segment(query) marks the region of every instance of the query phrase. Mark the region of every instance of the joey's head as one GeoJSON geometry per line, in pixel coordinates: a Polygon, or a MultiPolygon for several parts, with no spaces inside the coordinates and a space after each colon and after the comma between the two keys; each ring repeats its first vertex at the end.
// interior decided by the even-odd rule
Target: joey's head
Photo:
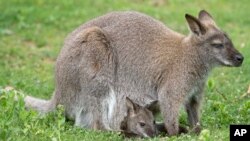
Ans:
{"type": "Polygon", "coordinates": [[[191,33],[191,45],[195,47],[199,53],[206,63],[209,63],[210,66],[226,66],[237,67],[241,66],[242,63],[244,58],[235,48],[229,36],[218,27],[210,14],[204,10],[200,10],[198,18],[195,17],[188,14],[185,15],[185,17],[189,26],[191,33]]]}
{"type": "Polygon", "coordinates": [[[147,107],[143,107],[135,103],[127,97],[126,99],[127,115],[121,125],[121,129],[124,131],[125,135],[129,136],[142,137],[152,137],[156,135],[156,129],[154,117],[151,111],[148,110],[147,107]]]}

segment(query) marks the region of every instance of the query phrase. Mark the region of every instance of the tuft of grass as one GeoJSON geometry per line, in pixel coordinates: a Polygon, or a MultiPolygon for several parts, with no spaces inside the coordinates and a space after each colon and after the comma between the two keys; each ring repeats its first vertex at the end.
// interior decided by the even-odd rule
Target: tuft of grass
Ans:
{"type": "MultiPolygon", "coordinates": [[[[1,11],[0,18],[0,106],[0,140],[51,140],[55,141],[66,140],[123,140],[119,133],[113,132],[94,131],[86,129],[80,129],[65,121],[63,114],[63,108],[59,107],[56,111],[41,117],[37,112],[25,110],[23,100],[24,95],[30,95],[42,98],[49,99],[54,90],[54,64],[61,48],[66,35],[82,23],[111,11],[122,10],[136,10],[147,14],[161,21],[174,30],[188,35],[188,29],[185,21],[184,14],[189,13],[196,16],[199,10],[205,9],[212,14],[219,27],[226,31],[232,39],[236,47],[246,57],[241,68],[219,68],[213,71],[208,80],[205,92],[204,103],[202,110],[202,120],[203,130],[200,135],[187,134],[173,137],[165,137],[161,136],[146,140],[150,140],[191,141],[196,140],[205,141],[216,140],[220,141],[229,140],[229,124],[250,124],[250,95],[247,91],[250,84],[250,58],[250,42],[248,38],[250,30],[250,20],[248,12],[250,8],[250,1],[246,0],[237,1],[231,0],[212,1],[194,0],[189,1],[181,0],[167,0],[160,2],[156,0],[122,0],[116,1],[110,0],[86,1],[76,0],[71,1],[65,0],[58,1],[30,0],[9,0],[7,1],[0,1],[0,7],[1,11]]],[[[182,109],[180,120],[182,124],[187,125],[186,115],[182,109]]]]}

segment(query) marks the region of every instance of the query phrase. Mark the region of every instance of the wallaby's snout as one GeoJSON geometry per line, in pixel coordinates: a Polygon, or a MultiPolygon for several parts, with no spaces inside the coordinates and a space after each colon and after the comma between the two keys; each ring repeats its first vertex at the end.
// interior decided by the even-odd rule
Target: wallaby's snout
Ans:
{"type": "Polygon", "coordinates": [[[220,44],[221,47],[214,47],[215,46],[217,45],[212,45],[214,48],[213,47],[213,52],[215,56],[216,59],[217,57],[217,61],[221,64],[220,65],[224,66],[233,67],[238,67],[242,65],[244,58],[242,54],[240,53],[239,52],[239,51],[234,48],[233,44],[232,44],[230,39],[224,39],[226,40],[230,40],[228,41],[224,41],[225,43],[224,42],[221,46],[220,44]]]}
{"type": "Polygon", "coordinates": [[[241,66],[241,65],[243,62],[244,58],[242,54],[240,53],[239,52],[239,51],[235,49],[230,39],[229,40],[227,36],[226,36],[223,43],[222,43],[221,47],[215,47],[214,50],[216,51],[213,53],[217,55],[215,56],[221,63],[222,66],[237,67],[241,66]],[[219,54],[217,53],[218,51],[219,53],[219,54]]]}
{"type": "Polygon", "coordinates": [[[240,54],[236,54],[234,57],[235,63],[235,67],[237,67],[241,66],[242,62],[243,64],[244,57],[240,54]]]}
{"type": "Polygon", "coordinates": [[[222,66],[237,67],[241,66],[241,65],[243,62],[244,58],[242,54],[235,48],[230,38],[226,34],[222,32],[221,35],[221,37],[219,36],[212,41],[212,48],[213,46],[215,51],[214,54],[216,54],[216,58],[221,62],[222,66]],[[216,53],[219,52],[219,54],[216,53]]]}
{"type": "MultiPolygon", "coordinates": [[[[147,129],[145,129],[145,130],[146,135],[145,133],[146,137],[153,137],[157,135],[155,134],[157,134],[155,125],[153,125],[153,128],[151,127],[147,129]]],[[[144,135],[144,137],[145,137],[145,136],[144,135]]]]}

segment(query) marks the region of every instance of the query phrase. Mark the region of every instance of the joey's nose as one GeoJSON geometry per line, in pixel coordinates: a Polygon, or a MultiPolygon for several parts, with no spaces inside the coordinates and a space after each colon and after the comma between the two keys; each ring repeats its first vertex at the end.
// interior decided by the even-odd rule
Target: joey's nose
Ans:
{"type": "Polygon", "coordinates": [[[238,63],[242,63],[244,59],[244,57],[242,55],[238,54],[239,55],[235,55],[235,59],[238,63]]]}

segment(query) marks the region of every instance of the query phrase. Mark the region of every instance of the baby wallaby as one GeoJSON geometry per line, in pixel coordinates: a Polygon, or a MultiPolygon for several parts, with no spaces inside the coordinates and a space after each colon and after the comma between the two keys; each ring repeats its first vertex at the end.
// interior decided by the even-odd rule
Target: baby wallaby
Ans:
{"type": "Polygon", "coordinates": [[[122,122],[120,127],[122,131],[125,135],[126,136],[145,137],[152,137],[156,135],[157,133],[154,117],[151,111],[150,111],[145,107],[143,107],[135,103],[127,97],[126,100],[127,111],[127,115],[122,122]]]}

